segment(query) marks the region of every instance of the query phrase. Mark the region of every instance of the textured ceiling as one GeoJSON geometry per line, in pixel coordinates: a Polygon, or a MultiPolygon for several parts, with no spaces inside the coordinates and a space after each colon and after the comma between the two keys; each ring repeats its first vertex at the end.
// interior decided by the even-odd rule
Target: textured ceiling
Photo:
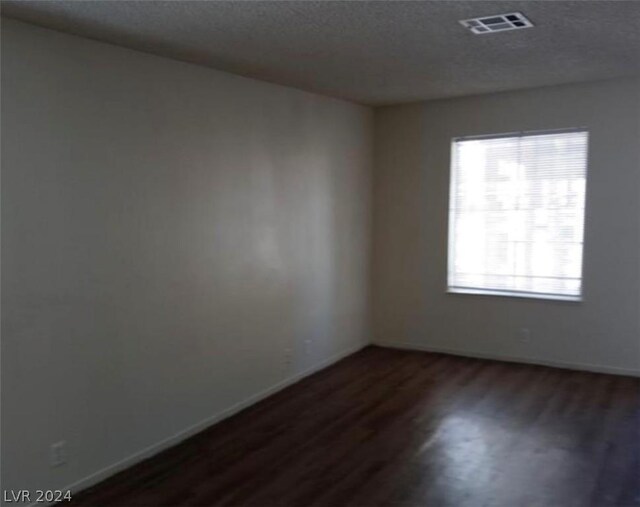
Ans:
{"type": "Polygon", "coordinates": [[[176,0],[170,1],[37,1],[15,0],[2,2],[2,15],[79,35],[222,70],[368,104],[378,105],[634,75],[640,75],[640,1],[479,1],[273,1],[269,2],[176,0]],[[536,28],[475,36],[458,24],[459,19],[496,14],[520,10],[534,22],[536,28]]]}

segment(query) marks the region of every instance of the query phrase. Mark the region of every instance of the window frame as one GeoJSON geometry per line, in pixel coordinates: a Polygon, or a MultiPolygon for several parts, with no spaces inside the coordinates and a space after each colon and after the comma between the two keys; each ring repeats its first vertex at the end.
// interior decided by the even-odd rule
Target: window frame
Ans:
{"type": "Polygon", "coordinates": [[[447,204],[447,246],[445,282],[445,293],[454,295],[471,296],[490,296],[502,298],[529,299],[541,301],[548,301],[572,303],[582,303],[585,299],[585,249],[587,233],[587,216],[589,188],[589,170],[591,133],[586,126],[578,127],[551,129],[520,131],[490,134],[457,136],[451,138],[450,143],[449,172],[449,188],[447,204]],[[455,201],[454,190],[456,186],[456,173],[455,168],[457,161],[456,143],[461,141],[495,139],[560,134],[565,133],[586,133],[587,137],[585,156],[585,189],[583,221],[582,257],[580,271],[580,295],[565,295],[549,293],[540,293],[523,291],[491,289],[467,287],[453,287],[449,285],[450,268],[452,264],[454,236],[452,232],[452,205],[455,201]]]}

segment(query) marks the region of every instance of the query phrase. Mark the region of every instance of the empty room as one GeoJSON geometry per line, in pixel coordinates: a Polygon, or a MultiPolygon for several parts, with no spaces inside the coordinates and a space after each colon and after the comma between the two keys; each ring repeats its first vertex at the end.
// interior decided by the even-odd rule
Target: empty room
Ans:
{"type": "Polygon", "coordinates": [[[1,440],[1,506],[162,507],[640,507],[640,0],[414,0],[236,0],[1,0],[1,440]]]}

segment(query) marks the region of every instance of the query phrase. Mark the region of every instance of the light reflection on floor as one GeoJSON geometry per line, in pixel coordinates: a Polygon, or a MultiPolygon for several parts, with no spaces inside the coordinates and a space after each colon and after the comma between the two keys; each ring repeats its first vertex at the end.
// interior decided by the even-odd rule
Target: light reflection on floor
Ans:
{"type": "MultiPolygon", "coordinates": [[[[558,489],[569,483],[573,485],[582,478],[587,482],[591,468],[587,461],[577,467],[572,456],[571,436],[565,433],[565,428],[543,428],[532,426],[508,427],[501,423],[500,418],[462,412],[445,416],[438,427],[425,440],[416,453],[416,468],[413,472],[424,486],[419,490],[414,489],[410,499],[404,498],[402,504],[466,507],[504,505],[505,500],[515,506],[532,507],[574,507],[572,505],[553,506],[547,491],[557,495],[558,489]],[[514,463],[506,458],[510,453],[527,454],[531,459],[514,463]],[[539,488],[531,488],[531,482],[539,483],[539,488]],[[531,492],[523,497],[522,491],[531,492]]],[[[591,488],[586,484],[584,490],[585,498],[575,498],[575,507],[582,505],[591,488]]]]}

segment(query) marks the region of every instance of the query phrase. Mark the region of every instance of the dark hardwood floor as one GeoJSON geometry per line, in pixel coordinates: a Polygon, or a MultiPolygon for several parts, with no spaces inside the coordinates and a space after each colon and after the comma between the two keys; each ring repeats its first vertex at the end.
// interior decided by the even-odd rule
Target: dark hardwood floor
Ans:
{"type": "Polygon", "coordinates": [[[240,413],[169,450],[75,496],[71,506],[300,506],[527,507],[640,506],[640,379],[417,352],[370,347],[240,413]]]}

